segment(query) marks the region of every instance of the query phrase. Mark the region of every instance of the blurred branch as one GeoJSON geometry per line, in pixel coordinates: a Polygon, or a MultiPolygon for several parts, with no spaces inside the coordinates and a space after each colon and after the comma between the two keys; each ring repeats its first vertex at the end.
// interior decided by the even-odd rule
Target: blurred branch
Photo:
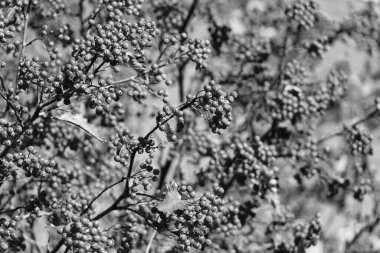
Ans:
{"type": "Polygon", "coordinates": [[[376,219],[369,223],[363,227],[356,233],[351,241],[347,242],[345,248],[345,252],[357,242],[361,237],[364,233],[369,232],[371,233],[380,222],[380,217],[378,216],[377,215],[376,219]]]}

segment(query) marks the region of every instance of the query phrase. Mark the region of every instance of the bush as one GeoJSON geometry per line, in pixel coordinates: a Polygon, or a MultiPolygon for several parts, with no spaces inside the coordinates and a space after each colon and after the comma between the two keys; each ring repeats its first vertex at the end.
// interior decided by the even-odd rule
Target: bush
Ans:
{"type": "Polygon", "coordinates": [[[380,47],[380,18],[376,2],[366,2],[340,20],[333,20],[325,15],[315,0],[280,1],[140,0],[0,0],[0,8],[0,195],[0,252],[198,252],[260,252],[297,253],[319,248],[326,252],[361,252],[376,249],[377,226],[380,221],[376,156],[376,137],[380,108],[375,82],[380,78],[376,63],[380,47]],[[363,56],[361,62],[341,54],[343,47],[363,56]],[[347,224],[354,224],[356,229],[343,233],[347,224]]]}

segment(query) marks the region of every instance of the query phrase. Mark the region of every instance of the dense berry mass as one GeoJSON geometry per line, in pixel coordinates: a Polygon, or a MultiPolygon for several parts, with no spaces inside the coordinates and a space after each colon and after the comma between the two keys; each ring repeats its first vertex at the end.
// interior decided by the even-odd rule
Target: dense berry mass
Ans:
{"type": "Polygon", "coordinates": [[[377,155],[380,100],[377,96],[379,76],[377,60],[380,50],[380,5],[375,1],[365,1],[346,8],[343,1],[309,0],[235,0],[182,0],[0,0],[0,253],[66,253],[205,252],[232,253],[379,252],[379,211],[377,155]]]}

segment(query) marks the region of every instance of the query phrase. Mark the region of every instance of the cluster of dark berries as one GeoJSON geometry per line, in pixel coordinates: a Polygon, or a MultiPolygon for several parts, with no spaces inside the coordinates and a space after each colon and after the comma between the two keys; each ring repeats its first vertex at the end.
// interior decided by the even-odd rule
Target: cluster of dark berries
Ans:
{"type": "Polygon", "coordinates": [[[42,210],[50,206],[50,202],[47,198],[48,195],[46,191],[42,190],[38,195],[39,196],[31,196],[27,202],[25,208],[25,210],[26,212],[36,216],[37,217],[41,217],[42,215],[42,210]]]}
{"type": "Polygon", "coordinates": [[[152,187],[152,181],[155,182],[159,181],[158,175],[160,174],[160,170],[158,168],[154,168],[152,165],[152,160],[154,157],[153,152],[149,152],[149,158],[145,159],[139,166],[139,171],[137,172],[132,180],[130,180],[131,185],[131,196],[133,196],[133,193],[137,193],[139,190],[139,185],[141,185],[145,191],[149,191],[152,187]]]}
{"type": "MultiPolygon", "coordinates": [[[[22,126],[5,121],[0,121],[0,145],[3,145],[9,147],[14,143],[16,143],[21,144],[22,142],[21,138],[18,138],[22,132],[23,130],[22,126]]],[[[32,130],[29,128],[24,132],[29,135],[32,134],[32,130]]],[[[16,112],[13,111],[13,116],[16,112]]]]}
{"type": "Polygon", "coordinates": [[[86,218],[80,218],[77,216],[72,217],[73,222],[65,226],[58,229],[58,233],[62,235],[66,246],[72,248],[75,253],[89,252],[106,253],[108,248],[114,246],[114,242],[111,234],[104,230],[100,227],[100,223],[96,221],[91,221],[86,218]]]}
{"type": "Polygon", "coordinates": [[[318,147],[317,141],[314,139],[308,139],[310,140],[305,140],[301,142],[296,143],[294,147],[293,146],[291,150],[291,154],[297,162],[299,166],[299,172],[295,176],[296,180],[300,183],[302,182],[301,175],[307,178],[310,178],[316,174],[318,164],[321,160],[321,154],[318,147]]]}
{"type": "Polygon", "coordinates": [[[149,226],[143,223],[143,218],[131,212],[128,212],[127,216],[122,223],[118,224],[112,229],[113,234],[113,239],[115,242],[116,248],[118,253],[129,252],[145,244],[144,239],[148,232],[149,226]]]}
{"type": "Polygon", "coordinates": [[[51,194],[50,199],[51,197],[51,206],[56,214],[61,216],[63,219],[59,222],[63,223],[54,222],[62,225],[62,223],[66,224],[69,219],[72,219],[79,215],[81,215],[85,212],[91,215],[94,211],[92,206],[89,207],[89,203],[93,198],[95,194],[86,186],[82,191],[75,193],[68,194],[68,197],[61,202],[56,194],[51,194]]]}
{"type": "MultiPolygon", "coordinates": [[[[18,119],[18,124],[13,124],[4,120],[0,123],[0,127],[6,127],[9,135],[11,136],[9,137],[15,137],[14,133],[18,133],[21,131],[20,120],[24,117],[28,115],[29,110],[28,106],[21,104],[21,97],[15,93],[13,88],[12,88],[8,90],[6,94],[2,94],[6,97],[7,101],[7,106],[5,112],[6,114],[7,112],[10,116],[14,116],[18,119]]],[[[5,134],[3,137],[6,138],[5,134]]]]}
{"type": "Polygon", "coordinates": [[[24,243],[24,239],[22,236],[21,232],[17,226],[18,226],[18,222],[22,219],[17,215],[10,219],[3,218],[5,217],[0,218],[0,252],[4,252],[17,251],[22,250],[23,252],[26,248],[26,247],[24,243]]]}
{"type": "Polygon", "coordinates": [[[308,248],[315,245],[318,241],[321,233],[321,226],[320,217],[318,213],[312,220],[307,223],[304,222],[300,224],[295,225],[293,233],[293,241],[282,241],[276,245],[274,245],[274,253],[289,253],[304,252],[308,248]]]}
{"type": "Polygon", "coordinates": [[[183,141],[188,144],[188,149],[193,152],[196,151],[199,155],[204,156],[210,155],[214,154],[217,150],[217,144],[213,141],[211,137],[204,132],[200,131],[196,131],[192,129],[189,129],[187,134],[183,137],[183,141]]]}
{"type": "Polygon", "coordinates": [[[301,87],[306,84],[306,79],[309,75],[309,73],[305,66],[299,61],[297,60],[293,60],[289,62],[288,62],[285,67],[283,72],[283,77],[282,81],[284,85],[290,85],[294,86],[301,87]]]}
{"type": "Polygon", "coordinates": [[[151,3],[153,7],[154,12],[156,15],[156,20],[158,20],[158,24],[160,28],[165,30],[167,32],[173,33],[181,30],[183,24],[184,24],[186,12],[187,10],[181,1],[163,0],[152,0],[151,3]]]}
{"type": "Polygon", "coordinates": [[[353,154],[357,154],[372,155],[373,153],[372,140],[372,136],[369,135],[362,131],[356,126],[351,127],[345,126],[344,129],[343,134],[345,138],[349,145],[351,153],[353,154]]]}
{"type": "Polygon", "coordinates": [[[208,29],[209,32],[211,36],[211,45],[218,55],[219,54],[221,53],[221,49],[224,44],[228,43],[230,36],[231,29],[229,26],[225,25],[219,25],[213,20],[211,21],[213,21],[208,29]]]}
{"type": "MultiPolygon", "coordinates": [[[[85,181],[84,180],[83,171],[78,170],[78,166],[72,166],[58,165],[53,168],[46,181],[49,192],[56,194],[60,193],[64,193],[71,192],[73,187],[78,186],[83,186],[85,181]]],[[[58,200],[54,202],[59,202],[58,200]]]]}
{"type": "Polygon", "coordinates": [[[97,57],[102,58],[103,61],[109,63],[113,66],[130,62],[133,57],[133,50],[137,48],[140,49],[151,46],[153,39],[158,35],[158,30],[154,22],[142,19],[138,22],[133,24],[123,20],[120,22],[109,21],[106,25],[97,24],[95,27],[95,32],[93,36],[88,35],[85,39],[80,40],[76,40],[73,49],[73,56],[82,56],[87,62],[97,57]]]}
{"type": "Polygon", "coordinates": [[[47,70],[48,66],[49,66],[48,62],[40,62],[38,57],[33,57],[31,60],[27,59],[26,60],[19,63],[19,67],[18,82],[17,84],[20,89],[25,89],[23,90],[29,89],[31,86],[38,87],[36,86],[43,87],[45,86],[45,78],[49,77],[47,70]]]}
{"type": "Polygon", "coordinates": [[[360,201],[364,201],[363,200],[365,196],[365,195],[371,192],[372,192],[372,188],[370,184],[369,179],[368,181],[364,181],[359,184],[354,186],[353,189],[353,196],[356,200],[360,201]]]}
{"type": "Polygon", "coordinates": [[[286,120],[290,120],[291,122],[295,122],[299,121],[308,116],[309,116],[310,112],[309,101],[305,97],[304,93],[299,87],[291,85],[285,85],[281,92],[275,95],[271,95],[275,97],[273,97],[269,94],[267,103],[271,111],[271,116],[275,119],[281,121],[286,120]]]}
{"type": "MultiPolygon", "coordinates": [[[[222,134],[223,130],[228,128],[230,126],[232,119],[232,110],[231,103],[233,103],[237,97],[237,93],[235,91],[228,94],[222,90],[220,85],[217,85],[215,81],[211,80],[208,84],[204,85],[203,89],[205,93],[204,95],[200,97],[196,106],[197,107],[209,114],[208,119],[209,126],[213,133],[222,134]]],[[[193,97],[188,97],[189,99],[193,97]]]]}
{"type": "Polygon", "coordinates": [[[255,136],[252,142],[252,147],[254,151],[255,155],[256,158],[262,163],[269,166],[269,165],[273,165],[274,162],[278,153],[275,146],[263,142],[259,136],[255,136]]]}
{"type": "Polygon", "coordinates": [[[190,60],[196,63],[196,67],[199,71],[207,67],[207,65],[205,61],[207,59],[211,52],[210,46],[210,41],[208,40],[193,39],[189,39],[188,42],[189,45],[187,54],[190,60]]]}
{"type": "Polygon", "coordinates": [[[159,214],[160,220],[157,225],[159,229],[163,226],[169,226],[173,225],[180,232],[176,233],[180,249],[187,252],[190,251],[191,247],[202,251],[206,246],[211,246],[212,242],[210,239],[207,239],[209,231],[220,223],[219,215],[224,202],[220,197],[223,195],[224,191],[221,187],[215,187],[213,193],[209,192],[205,192],[201,197],[197,197],[191,186],[178,186],[178,188],[174,190],[186,204],[180,203],[178,207],[174,206],[174,208],[158,207],[153,207],[151,211],[155,214],[155,213],[159,214]]]}
{"type": "Polygon", "coordinates": [[[105,11],[108,18],[115,20],[122,18],[124,14],[131,15],[138,17],[140,14],[142,6],[143,6],[144,0],[125,0],[127,1],[121,0],[104,0],[102,3],[101,9],[105,11]]]}
{"type": "Polygon", "coordinates": [[[332,104],[340,99],[344,94],[347,77],[343,72],[333,71],[328,75],[326,83],[320,84],[319,90],[313,90],[304,85],[297,85],[290,84],[289,79],[284,79],[283,87],[280,92],[273,93],[269,93],[267,98],[267,104],[273,118],[281,121],[288,120],[294,123],[299,122],[307,118],[318,116],[321,116],[332,104]]]}
{"type": "MultiPolygon", "coordinates": [[[[88,105],[91,109],[95,109],[97,114],[102,114],[111,112],[110,107],[110,103],[119,101],[124,92],[123,91],[122,89],[116,88],[113,85],[112,81],[109,79],[105,79],[99,78],[97,82],[98,82],[98,88],[90,91],[91,94],[88,100],[88,105]]],[[[85,88],[82,85],[82,89],[85,88]]]]}
{"type": "Polygon", "coordinates": [[[285,11],[286,16],[289,21],[295,21],[299,27],[301,27],[307,30],[313,27],[317,19],[318,10],[317,9],[317,5],[315,1],[311,0],[298,0],[288,6],[285,11]]]}
{"type": "Polygon", "coordinates": [[[184,112],[180,109],[182,108],[170,108],[169,106],[165,106],[161,109],[163,110],[158,111],[156,118],[156,121],[159,126],[159,130],[163,131],[170,142],[176,142],[178,139],[175,133],[175,131],[172,127],[167,121],[171,118],[173,117],[177,118],[179,124],[183,124],[185,120],[184,117],[184,112]]]}
{"type": "Polygon", "coordinates": [[[330,40],[328,36],[323,36],[315,40],[310,41],[306,41],[302,43],[302,45],[310,56],[314,58],[323,58],[324,54],[329,50],[330,46],[330,40]]]}
{"type": "Polygon", "coordinates": [[[38,1],[38,11],[35,12],[32,21],[36,26],[41,25],[41,21],[46,20],[57,19],[58,15],[65,11],[70,5],[63,0],[50,0],[46,1],[38,1]]]}
{"type": "Polygon", "coordinates": [[[272,154],[276,154],[269,147],[267,151],[258,147],[257,143],[253,145],[247,142],[243,141],[236,137],[232,139],[232,142],[228,142],[228,148],[221,149],[213,155],[214,159],[210,160],[208,165],[200,168],[197,172],[197,176],[201,184],[205,184],[208,182],[216,182],[223,186],[227,186],[231,187],[231,182],[235,181],[240,185],[248,186],[255,195],[264,196],[269,192],[277,192],[278,182],[275,173],[275,167],[269,167],[264,163],[268,163],[272,162],[272,154]]]}
{"type": "Polygon", "coordinates": [[[263,63],[269,57],[272,52],[272,47],[269,39],[265,38],[258,37],[258,38],[254,37],[254,38],[249,37],[248,39],[236,40],[233,43],[234,49],[233,53],[234,57],[237,61],[246,62],[263,63]]]}
{"type": "Polygon", "coordinates": [[[56,161],[43,158],[41,155],[37,155],[37,150],[30,146],[27,153],[9,153],[3,158],[0,161],[3,167],[2,173],[1,173],[4,178],[7,175],[16,173],[15,168],[21,168],[24,172],[26,177],[41,177],[46,178],[56,165],[56,161]]]}

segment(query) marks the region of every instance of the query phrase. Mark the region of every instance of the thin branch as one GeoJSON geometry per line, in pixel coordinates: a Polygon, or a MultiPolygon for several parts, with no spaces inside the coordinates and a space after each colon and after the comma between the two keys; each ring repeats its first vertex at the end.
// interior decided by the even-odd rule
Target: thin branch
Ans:
{"type": "Polygon", "coordinates": [[[149,253],[152,243],[157,233],[157,230],[154,230],[152,234],[146,249],[145,253],[149,253]]]}
{"type": "Polygon", "coordinates": [[[89,204],[87,205],[86,209],[82,211],[81,215],[83,215],[88,212],[89,209],[91,208],[92,204],[108,190],[117,185],[123,182],[123,181],[127,178],[123,177],[121,179],[114,183],[108,186],[101,191],[97,196],[93,198],[89,204]]]}
{"type": "Polygon", "coordinates": [[[186,32],[187,27],[193,15],[198,4],[199,0],[194,0],[191,6],[190,7],[188,14],[180,30],[180,33],[186,32]]]}
{"type": "Polygon", "coordinates": [[[347,250],[355,244],[361,237],[365,232],[372,232],[376,226],[380,223],[380,217],[377,217],[375,220],[369,223],[360,229],[355,235],[352,240],[346,243],[345,251],[347,252],[347,250]]]}
{"type": "Polygon", "coordinates": [[[61,246],[62,247],[64,244],[65,240],[63,239],[61,239],[58,243],[53,249],[53,250],[49,252],[48,250],[48,253],[57,253],[61,246]]]}

